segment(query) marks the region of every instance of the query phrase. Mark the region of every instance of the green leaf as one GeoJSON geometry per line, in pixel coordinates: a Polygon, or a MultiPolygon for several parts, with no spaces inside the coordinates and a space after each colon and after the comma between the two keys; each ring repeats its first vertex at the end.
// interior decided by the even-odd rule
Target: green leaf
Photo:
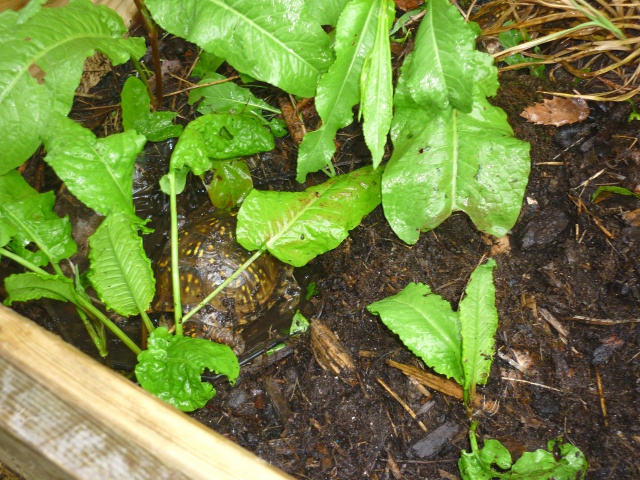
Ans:
{"type": "Polygon", "coordinates": [[[482,449],[470,452],[463,452],[459,461],[459,467],[462,480],[488,480],[497,479],[520,480],[575,480],[584,478],[588,467],[584,454],[576,447],[570,444],[565,444],[559,440],[549,440],[547,450],[540,449],[534,452],[526,452],[512,465],[511,454],[498,440],[486,439],[482,449]],[[557,450],[561,454],[557,457],[553,452],[557,450]]]}
{"type": "Polygon", "coordinates": [[[306,7],[311,17],[315,19],[320,25],[327,25],[336,26],[340,15],[346,5],[351,0],[305,0],[306,7]]]}
{"type": "Polygon", "coordinates": [[[393,96],[392,73],[389,31],[395,17],[395,3],[391,0],[379,2],[380,11],[378,15],[375,41],[374,45],[365,62],[362,72],[361,82],[362,86],[360,114],[364,119],[363,126],[363,131],[366,143],[372,154],[372,161],[374,168],[378,167],[382,159],[386,142],[392,119],[392,106],[393,96]]]}
{"type": "Polygon", "coordinates": [[[450,304],[439,296],[432,293],[429,287],[423,284],[411,283],[398,294],[370,304],[367,308],[371,313],[379,315],[387,327],[400,337],[401,341],[415,354],[424,360],[426,364],[437,372],[452,378],[462,385],[463,379],[463,372],[461,360],[460,324],[457,313],[452,310],[450,304]]]}
{"type": "Polygon", "coordinates": [[[379,4],[387,0],[353,0],[347,4],[340,17],[336,30],[336,39],[334,47],[336,52],[336,60],[325,75],[320,80],[315,101],[316,109],[322,120],[322,126],[317,130],[306,134],[299,148],[297,174],[297,182],[304,182],[307,174],[320,170],[330,163],[335,150],[334,138],[338,129],[348,126],[353,120],[353,107],[360,99],[360,80],[365,59],[373,48],[376,36],[377,20],[380,9],[379,4]]]}
{"type": "Polygon", "coordinates": [[[66,117],[58,115],[54,119],[44,139],[47,152],[45,160],[65,183],[70,191],[82,202],[102,215],[106,215],[113,209],[125,212],[138,224],[144,223],[135,216],[132,193],[133,174],[136,156],[144,146],[146,139],[134,131],[130,131],[97,139],[92,132],[66,117]]]}
{"type": "Polygon", "coordinates": [[[323,31],[319,23],[307,13],[302,0],[148,0],[146,3],[156,22],[169,32],[195,43],[207,51],[225,59],[237,70],[274,85],[290,93],[306,97],[313,97],[319,76],[328,68],[331,58],[328,35],[323,31]]]}
{"type": "Polygon", "coordinates": [[[114,64],[124,63],[132,56],[137,58],[144,55],[145,47],[143,38],[122,38],[127,30],[118,14],[104,6],[95,6],[88,0],[73,0],[68,5],[58,8],[44,8],[20,24],[20,14],[6,9],[0,16],[0,51],[5,52],[0,58],[0,124],[3,134],[0,138],[0,175],[20,165],[32,155],[41,143],[41,137],[51,115],[55,113],[67,115],[71,108],[76,88],[80,81],[85,59],[97,50],[108,56],[114,64]]]}
{"type": "Polygon", "coordinates": [[[593,193],[591,198],[592,202],[596,200],[602,193],[606,192],[613,193],[626,196],[632,196],[636,198],[640,199],[640,193],[635,193],[625,188],[616,186],[601,186],[593,193]]]}
{"type": "Polygon", "coordinates": [[[471,111],[474,85],[479,82],[485,83],[485,95],[494,95],[498,88],[497,71],[490,56],[475,51],[476,32],[464,22],[456,7],[447,0],[430,0],[416,37],[414,50],[404,63],[401,75],[404,83],[399,83],[398,88],[418,105],[438,110],[443,108],[452,107],[467,113],[471,111]]]}
{"type": "Polygon", "coordinates": [[[211,171],[212,177],[211,183],[205,184],[211,202],[214,207],[224,209],[230,209],[243,202],[246,197],[253,188],[253,183],[250,171],[246,163],[241,160],[236,161],[212,161],[211,171]]]}
{"type": "Polygon", "coordinates": [[[187,166],[198,176],[211,168],[211,159],[227,159],[250,155],[260,152],[272,150],[274,146],[274,141],[269,129],[257,118],[252,115],[234,114],[208,114],[200,117],[193,121],[186,127],[177,144],[171,158],[171,168],[177,170],[187,166]]]}
{"type": "Polygon", "coordinates": [[[135,225],[131,221],[130,217],[124,213],[114,210],[107,217],[93,235],[89,238],[90,250],[90,270],[87,277],[107,307],[124,316],[134,315],[147,310],[153,298],[155,291],[155,282],[150,262],[146,255],[135,225]]]}
{"type": "Polygon", "coordinates": [[[384,172],[382,187],[385,215],[396,234],[407,243],[413,244],[418,240],[419,232],[434,229],[454,211],[465,211],[481,231],[500,237],[504,236],[517,220],[529,173],[529,144],[513,138],[503,110],[491,105],[483,98],[477,96],[472,110],[468,115],[456,110],[447,110],[436,116],[423,109],[398,107],[392,130],[395,150],[384,172]]]}
{"type": "Polygon", "coordinates": [[[494,353],[494,339],[498,325],[498,314],[495,304],[495,288],[493,282],[492,272],[496,265],[494,259],[489,259],[486,263],[477,267],[471,275],[471,279],[465,290],[465,296],[459,305],[459,316],[461,327],[462,349],[462,362],[464,373],[464,390],[468,399],[467,403],[472,405],[477,384],[487,384],[494,353]]]}
{"type": "Polygon", "coordinates": [[[53,211],[55,197],[52,191],[41,194],[31,188],[17,171],[13,170],[0,177],[0,233],[0,239],[4,245],[8,241],[8,237],[13,237],[10,246],[13,252],[40,267],[50,262],[56,264],[61,260],[69,257],[76,252],[77,246],[71,236],[71,227],[68,217],[60,218],[53,211]],[[38,248],[37,252],[27,247],[34,243],[38,248]]]}
{"type": "Polygon", "coordinates": [[[203,407],[215,394],[215,390],[210,383],[202,382],[200,376],[206,367],[213,372],[225,375],[233,385],[239,374],[239,364],[230,347],[200,338],[178,337],[169,334],[165,327],[155,328],[148,341],[148,349],[138,356],[138,364],[135,369],[137,379],[143,388],[183,411],[190,411],[203,407]]]}
{"type": "MultiPolygon", "coordinates": [[[[216,113],[241,113],[245,114],[250,113],[254,113],[261,116],[261,111],[264,110],[279,114],[280,111],[262,100],[254,96],[248,88],[241,87],[230,81],[227,82],[194,89],[190,91],[188,103],[191,105],[201,100],[198,106],[197,111],[203,114],[216,113]]],[[[227,79],[222,75],[211,73],[198,84],[206,84],[227,79]]]]}
{"type": "Polygon", "coordinates": [[[63,276],[30,272],[21,274],[13,274],[5,279],[5,287],[8,295],[4,302],[5,305],[10,306],[14,302],[23,302],[45,298],[62,301],[70,301],[76,304],[76,293],[72,280],[63,276]]]}
{"type": "Polygon", "coordinates": [[[348,236],[348,232],[359,224],[362,218],[380,203],[380,192],[379,187],[380,173],[367,166],[347,174],[334,177],[324,183],[301,192],[252,191],[244,202],[238,214],[237,238],[239,243],[248,250],[265,249],[284,262],[298,267],[304,265],[318,255],[335,248],[348,236]]]}
{"type": "Polygon", "coordinates": [[[135,77],[129,77],[125,83],[121,94],[122,122],[125,131],[134,130],[145,136],[148,141],[157,142],[163,141],[169,138],[178,137],[184,128],[180,125],[174,125],[172,121],[178,114],[174,112],[150,112],[150,99],[145,84],[139,79],[135,77]]]}
{"type": "Polygon", "coordinates": [[[208,77],[210,74],[214,74],[219,67],[224,63],[224,58],[219,57],[209,52],[201,51],[198,60],[194,67],[192,71],[192,75],[197,77],[204,78],[208,77]]]}

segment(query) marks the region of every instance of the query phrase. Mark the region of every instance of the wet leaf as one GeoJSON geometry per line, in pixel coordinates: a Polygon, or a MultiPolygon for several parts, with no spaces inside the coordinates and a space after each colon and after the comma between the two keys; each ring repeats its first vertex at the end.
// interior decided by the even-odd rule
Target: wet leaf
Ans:
{"type": "Polygon", "coordinates": [[[560,126],[580,122],[588,118],[590,111],[586,101],[581,98],[570,98],[554,97],[550,100],[546,99],[542,102],[526,108],[520,116],[535,124],[560,126]]]}
{"type": "Polygon", "coordinates": [[[0,175],[20,165],[32,155],[38,147],[50,116],[55,113],[67,116],[71,108],[76,88],[80,82],[85,59],[93,55],[97,50],[108,56],[113,64],[125,63],[131,56],[138,58],[145,53],[144,38],[121,38],[128,31],[117,13],[105,6],[95,6],[88,0],[73,0],[68,5],[58,8],[44,8],[28,18],[20,18],[20,14],[11,10],[6,10],[0,14],[0,51],[12,53],[0,57],[0,124],[4,133],[0,138],[0,175]]]}
{"type": "Polygon", "coordinates": [[[4,246],[10,241],[9,246],[14,253],[28,260],[38,266],[46,265],[50,262],[56,264],[61,260],[69,257],[77,251],[77,246],[71,236],[71,227],[68,217],[61,218],[53,212],[55,197],[52,191],[40,194],[29,185],[17,171],[13,170],[0,177],[0,246],[4,246]],[[32,245],[37,246],[37,250],[33,251],[32,245]]]}
{"type": "Polygon", "coordinates": [[[122,122],[125,131],[133,130],[145,136],[148,141],[157,142],[163,141],[169,138],[178,137],[184,128],[180,125],[175,125],[172,121],[178,114],[174,112],[170,112],[150,111],[150,99],[145,84],[139,79],[135,77],[130,77],[126,81],[121,94],[122,122]]]}
{"type": "Polygon", "coordinates": [[[161,399],[183,411],[191,411],[203,407],[217,393],[210,383],[201,381],[200,376],[206,368],[215,373],[224,374],[233,385],[239,373],[238,360],[229,346],[198,338],[178,337],[169,334],[165,327],[155,328],[148,341],[148,348],[138,356],[138,364],[135,369],[137,379],[143,388],[161,399]]]}
{"type": "Polygon", "coordinates": [[[379,188],[380,174],[369,166],[347,174],[334,177],[324,183],[301,192],[252,191],[244,202],[238,213],[237,240],[247,251],[265,248],[273,255],[284,262],[298,267],[304,265],[318,255],[337,247],[348,235],[349,231],[359,225],[361,219],[380,203],[380,192],[379,188]]]}
{"type": "Polygon", "coordinates": [[[4,302],[5,305],[10,306],[14,302],[23,302],[45,298],[62,301],[70,301],[76,303],[76,292],[72,280],[63,276],[30,272],[29,273],[15,274],[10,276],[5,279],[5,287],[8,295],[4,302]]]}
{"type": "Polygon", "coordinates": [[[194,0],[148,0],[146,3],[155,21],[167,31],[195,43],[206,51],[224,59],[236,69],[255,78],[272,84],[292,94],[309,97],[314,95],[319,76],[328,68],[332,59],[329,47],[329,38],[315,19],[310,16],[302,0],[211,0],[205,3],[194,0]]]}
{"type": "Polygon", "coordinates": [[[306,7],[308,10],[311,17],[315,19],[322,25],[327,25],[336,26],[339,17],[345,6],[351,0],[306,0],[306,7]]]}
{"type": "Polygon", "coordinates": [[[464,381],[461,354],[460,324],[457,313],[453,311],[449,303],[437,295],[432,293],[428,286],[420,283],[411,283],[399,293],[371,304],[367,308],[371,313],[379,315],[383,323],[392,331],[399,336],[404,345],[437,372],[454,379],[460,384],[464,381]]]}
{"type": "Polygon", "coordinates": [[[70,192],[86,205],[105,216],[114,209],[127,213],[136,224],[141,225],[145,222],[135,216],[132,190],[135,159],[146,143],[145,137],[132,130],[98,139],[89,129],[85,128],[66,117],[58,115],[54,119],[44,139],[47,152],[45,160],[65,183],[70,192]]]}
{"type": "Polygon", "coordinates": [[[127,214],[117,211],[112,211],[89,239],[90,249],[90,270],[88,276],[91,283],[107,307],[124,316],[136,315],[148,309],[155,293],[155,282],[152,269],[135,226],[127,214]]]}
{"type": "Polygon", "coordinates": [[[249,169],[244,161],[239,160],[237,161],[212,161],[211,176],[211,181],[207,184],[205,184],[209,198],[214,207],[224,209],[229,209],[241,204],[253,188],[252,178],[249,169]]]}
{"type": "MultiPolygon", "coordinates": [[[[336,30],[336,39],[334,47],[336,52],[336,60],[320,80],[315,100],[316,108],[322,120],[321,128],[306,134],[299,148],[297,180],[301,183],[305,181],[307,174],[320,170],[330,163],[336,148],[334,141],[337,130],[351,124],[353,120],[353,108],[360,100],[360,81],[365,60],[372,52],[376,38],[377,20],[381,9],[379,4],[386,4],[387,0],[354,0],[349,2],[340,16],[336,30]]],[[[377,77],[370,77],[371,82],[380,79],[377,77]]]]}

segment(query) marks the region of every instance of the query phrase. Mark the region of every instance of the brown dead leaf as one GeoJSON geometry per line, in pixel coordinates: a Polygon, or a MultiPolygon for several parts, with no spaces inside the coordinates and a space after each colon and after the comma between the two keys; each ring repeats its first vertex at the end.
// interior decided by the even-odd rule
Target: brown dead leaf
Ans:
{"type": "Polygon", "coordinates": [[[402,10],[406,12],[415,9],[421,5],[426,1],[424,0],[394,0],[397,7],[402,10]]]}
{"type": "Polygon", "coordinates": [[[569,98],[554,97],[550,100],[546,99],[542,102],[526,108],[520,115],[532,123],[537,124],[559,126],[583,121],[588,117],[590,110],[585,100],[580,98],[569,98]]]}
{"type": "Polygon", "coordinates": [[[638,227],[640,227],[640,209],[636,209],[634,210],[622,213],[622,217],[624,221],[630,225],[638,227]]]}

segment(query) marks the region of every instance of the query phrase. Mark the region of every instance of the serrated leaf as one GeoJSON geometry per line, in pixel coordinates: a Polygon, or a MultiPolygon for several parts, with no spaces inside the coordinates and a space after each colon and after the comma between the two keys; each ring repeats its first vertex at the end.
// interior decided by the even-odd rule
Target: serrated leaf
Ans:
{"type": "Polygon", "coordinates": [[[434,229],[454,211],[461,210],[468,214],[479,230],[500,237],[504,236],[517,220],[529,173],[529,144],[513,138],[504,113],[501,109],[491,106],[483,97],[477,97],[472,110],[468,115],[452,109],[439,114],[423,109],[398,106],[392,129],[395,150],[383,174],[382,192],[385,215],[396,234],[405,242],[413,244],[419,239],[419,232],[434,229]]]}
{"type": "Polygon", "coordinates": [[[203,407],[215,394],[215,390],[210,383],[201,381],[200,376],[206,367],[213,372],[225,375],[233,385],[239,374],[238,360],[230,347],[200,338],[178,337],[169,334],[165,327],[155,328],[148,341],[148,349],[140,353],[135,371],[137,379],[143,388],[183,411],[191,411],[203,407]]]}
{"type": "Polygon", "coordinates": [[[292,94],[309,97],[313,96],[319,76],[328,68],[331,58],[328,36],[317,21],[309,16],[302,0],[148,0],[146,3],[156,22],[169,32],[195,43],[205,50],[225,59],[235,68],[258,79],[272,84],[292,94]]]}
{"type": "Polygon", "coordinates": [[[274,141],[269,129],[257,118],[253,115],[231,114],[208,114],[200,117],[193,121],[186,127],[177,144],[172,155],[170,168],[177,171],[187,166],[198,176],[211,168],[211,159],[227,159],[250,155],[260,152],[272,150],[274,146],[274,141]]]}
{"type": "Polygon", "coordinates": [[[53,211],[55,197],[52,191],[41,194],[34,190],[22,177],[17,171],[13,170],[0,177],[0,229],[3,233],[0,236],[4,244],[8,237],[13,237],[10,246],[13,252],[39,266],[55,263],[74,254],[77,250],[77,246],[71,236],[71,227],[68,217],[60,218],[53,211]],[[31,244],[35,244],[39,249],[35,251],[27,247],[31,244]]]}
{"type": "Polygon", "coordinates": [[[250,171],[246,163],[241,160],[236,161],[212,161],[211,175],[212,179],[210,183],[206,184],[207,193],[212,204],[215,208],[225,209],[229,209],[241,204],[253,188],[253,183],[250,171]]]}
{"type": "Polygon", "coordinates": [[[380,174],[369,166],[347,174],[334,177],[324,183],[301,192],[252,191],[242,205],[238,215],[237,238],[239,243],[248,250],[254,250],[266,247],[269,252],[284,262],[298,267],[304,265],[318,255],[335,248],[348,236],[348,232],[359,224],[362,218],[380,203],[380,192],[379,188],[380,174]]]}
{"type": "Polygon", "coordinates": [[[65,115],[70,111],[75,91],[80,81],[85,59],[93,55],[96,49],[105,54],[117,65],[126,61],[132,56],[138,58],[145,53],[144,39],[140,38],[122,39],[127,30],[117,13],[103,6],[95,6],[88,0],[73,0],[68,5],[58,8],[44,8],[20,25],[18,13],[6,9],[0,16],[0,64],[0,129],[4,132],[0,139],[0,175],[20,165],[33,154],[41,143],[41,137],[51,115],[55,113],[65,115]]]}
{"type": "Polygon", "coordinates": [[[423,284],[411,283],[398,294],[370,304],[367,308],[371,313],[379,315],[384,324],[400,337],[401,341],[415,354],[424,360],[426,364],[437,372],[452,378],[461,384],[463,380],[463,372],[461,358],[460,324],[457,313],[452,310],[450,304],[437,295],[433,294],[428,286],[423,284]]]}
{"type": "Polygon", "coordinates": [[[57,115],[44,139],[47,151],[46,162],[53,167],[57,174],[66,184],[70,192],[86,205],[103,215],[107,215],[113,208],[126,213],[140,225],[144,222],[135,216],[132,192],[134,165],[136,157],[146,143],[145,137],[133,131],[115,134],[99,139],[90,131],[66,117],[57,115]]]}
{"type": "Polygon", "coordinates": [[[374,44],[380,3],[387,0],[353,0],[347,4],[340,16],[336,30],[336,39],[334,47],[336,52],[336,60],[331,66],[326,74],[321,77],[315,101],[317,111],[322,120],[322,125],[318,130],[306,134],[301,144],[298,155],[297,178],[298,182],[304,182],[307,174],[317,171],[330,163],[335,150],[334,138],[338,129],[348,126],[353,120],[353,107],[360,99],[360,83],[363,65],[374,44]]]}
{"type": "Polygon", "coordinates": [[[93,235],[89,238],[90,250],[90,270],[87,277],[107,307],[124,316],[134,315],[147,310],[153,298],[155,291],[155,282],[150,262],[144,251],[142,241],[137,232],[136,226],[131,221],[130,217],[124,213],[114,210],[106,218],[93,235]]]}
{"type": "Polygon", "coordinates": [[[430,0],[416,36],[414,50],[402,67],[401,80],[398,85],[398,90],[402,90],[416,105],[438,110],[452,107],[466,113],[471,111],[474,86],[479,83],[487,84],[483,89],[484,95],[494,95],[498,85],[495,68],[490,56],[481,54],[475,50],[476,32],[466,24],[455,6],[447,0],[430,0]]]}
{"type": "MultiPolygon", "coordinates": [[[[241,87],[232,82],[228,81],[223,83],[193,89],[189,93],[189,98],[188,102],[191,106],[199,100],[197,111],[203,114],[216,113],[241,113],[245,114],[250,113],[254,113],[261,116],[261,111],[264,110],[279,114],[281,112],[264,101],[254,96],[248,88],[241,87]]],[[[210,73],[198,84],[206,84],[227,79],[223,76],[215,73],[210,73]]]]}
{"type": "Polygon", "coordinates": [[[361,83],[362,87],[360,113],[364,119],[363,130],[366,143],[372,154],[372,162],[374,169],[378,167],[382,159],[386,142],[392,119],[393,87],[389,31],[395,17],[395,3],[391,0],[378,2],[380,11],[378,15],[375,41],[372,50],[369,54],[362,70],[361,83]]]}
{"type": "Polygon", "coordinates": [[[488,379],[493,358],[495,337],[498,325],[498,314],[495,304],[495,288],[493,282],[492,270],[497,266],[493,259],[489,259],[486,263],[477,267],[471,275],[471,279],[465,290],[465,296],[459,305],[459,317],[461,326],[462,348],[462,361],[464,373],[464,390],[469,392],[470,401],[475,397],[476,384],[486,384],[488,379]]]}
{"type": "Polygon", "coordinates": [[[180,125],[176,125],[171,121],[179,114],[167,111],[162,112],[156,111],[150,113],[150,99],[145,85],[141,80],[136,77],[130,77],[126,81],[121,94],[122,122],[125,131],[133,130],[145,136],[148,141],[157,142],[163,141],[169,138],[178,137],[184,128],[180,125]]]}
{"type": "Polygon", "coordinates": [[[5,279],[5,288],[8,295],[4,302],[5,305],[10,306],[14,302],[23,302],[45,298],[62,301],[70,301],[75,303],[76,299],[76,293],[72,280],[63,276],[30,272],[21,274],[13,274],[5,279]]]}
{"type": "Polygon", "coordinates": [[[346,5],[351,0],[306,0],[306,7],[311,17],[315,19],[322,25],[327,25],[336,26],[340,15],[346,5]]]}

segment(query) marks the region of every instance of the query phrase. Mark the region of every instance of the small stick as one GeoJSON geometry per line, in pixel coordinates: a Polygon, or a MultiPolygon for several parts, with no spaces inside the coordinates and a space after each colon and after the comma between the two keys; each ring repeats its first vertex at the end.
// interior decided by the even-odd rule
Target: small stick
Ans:
{"type": "Polygon", "coordinates": [[[605,427],[609,427],[610,423],[607,412],[606,405],[603,388],[599,371],[598,367],[596,365],[595,370],[598,390],[600,397],[600,404],[604,420],[605,427]]]}
{"type": "Polygon", "coordinates": [[[588,324],[607,326],[611,326],[615,325],[631,323],[640,323],[640,318],[636,319],[624,319],[620,320],[604,319],[600,319],[591,317],[581,316],[573,316],[569,317],[563,317],[563,320],[570,320],[588,324]]]}
{"type": "Polygon", "coordinates": [[[418,420],[416,415],[410,407],[393,391],[388,387],[382,379],[378,378],[377,380],[390,395],[400,403],[405,410],[418,424],[422,430],[423,430],[426,434],[427,430],[424,424],[419,420],[418,420]]]}

